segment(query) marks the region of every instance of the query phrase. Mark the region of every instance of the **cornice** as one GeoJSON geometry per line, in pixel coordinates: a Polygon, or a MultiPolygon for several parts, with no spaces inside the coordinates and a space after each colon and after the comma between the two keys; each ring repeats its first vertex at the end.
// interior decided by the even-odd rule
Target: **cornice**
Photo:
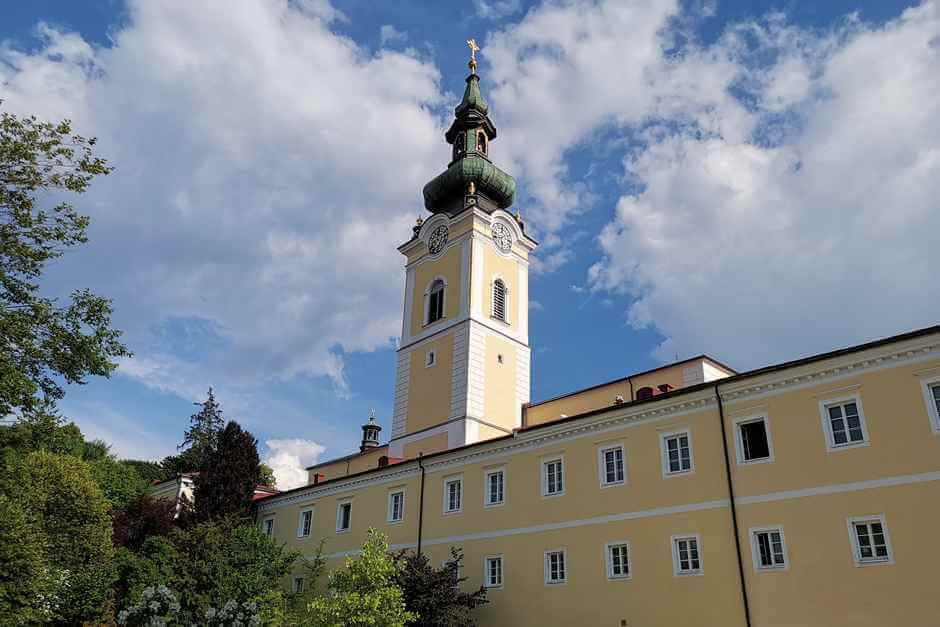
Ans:
{"type": "Polygon", "coordinates": [[[387,471],[377,475],[373,474],[363,474],[352,478],[346,481],[336,480],[322,486],[310,486],[289,495],[272,497],[259,504],[257,510],[261,512],[342,493],[361,487],[394,482],[419,473],[418,465],[408,462],[403,463],[388,467],[387,471]]]}

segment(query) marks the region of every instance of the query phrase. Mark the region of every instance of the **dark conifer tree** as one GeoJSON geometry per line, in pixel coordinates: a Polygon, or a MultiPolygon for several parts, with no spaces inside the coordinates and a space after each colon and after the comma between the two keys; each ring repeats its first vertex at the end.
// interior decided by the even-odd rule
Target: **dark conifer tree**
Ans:
{"type": "Polygon", "coordinates": [[[206,465],[195,479],[195,513],[198,520],[208,520],[230,515],[245,516],[249,514],[254,490],[260,479],[260,460],[257,449],[257,440],[234,421],[230,421],[220,433],[215,448],[208,457],[206,465]]]}

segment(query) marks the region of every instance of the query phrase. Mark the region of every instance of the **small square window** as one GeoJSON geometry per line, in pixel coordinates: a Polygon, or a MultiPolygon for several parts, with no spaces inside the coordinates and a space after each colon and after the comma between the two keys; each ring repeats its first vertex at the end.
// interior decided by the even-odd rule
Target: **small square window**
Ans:
{"type": "Polygon", "coordinates": [[[607,578],[613,580],[625,580],[631,577],[629,542],[623,541],[609,543],[605,545],[605,553],[607,569],[607,578]]]}
{"type": "Polygon", "coordinates": [[[551,585],[563,584],[567,582],[566,549],[556,549],[545,552],[545,583],[551,585]]]}
{"type": "Polygon", "coordinates": [[[501,469],[485,471],[484,505],[489,507],[503,504],[505,501],[505,472],[501,469]]]}
{"type": "Polygon", "coordinates": [[[700,544],[698,535],[691,535],[689,536],[675,536],[672,538],[673,550],[674,574],[678,576],[703,574],[702,563],[700,553],[700,544]]]}
{"type": "Polygon", "coordinates": [[[767,462],[773,461],[773,453],[768,420],[765,416],[756,417],[740,418],[734,421],[735,429],[735,442],[738,464],[767,462]]]}
{"type": "Polygon", "coordinates": [[[298,531],[297,533],[298,537],[303,538],[309,537],[311,533],[313,514],[313,510],[311,509],[300,511],[298,523],[298,531]]]}
{"type": "Polygon", "coordinates": [[[339,533],[348,531],[351,526],[351,518],[352,502],[348,501],[338,503],[337,514],[337,518],[336,531],[339,533]]]}
{"type": "Polygon", "coordinates": [[[274,533],[274,518],[270,517],[263,520],[262,525],[262,530],[264,534],[268,537],[273,537],[274,533]]]}
{"type": "Polygon", "coordinates": [[[784,570],[788,568],[788,562],[783,532],[780,527],[770,527],[766,528],[750,529],[751,541],[751,547],[755,570],[759,571],[772,570],[784,570]]]}
{"type": "Polygon", "coordinates": [[[484,584],[486,588],[500,588],[503,584],[503,558],[501,554],[494,556],[488,556],[484,558],[484,584]]]}
{"type": "Polygon", "coordinates": [[[665,434],[661,434],[663,465],[663,473],[665,477],[693,472],[693,457],[691,435],[689,431],[682,431],[665,434]]]}
{"type": "Polygon", "coordinates": [[[462,511],[462,477],[452,477],[444,480],[444,514],[455,513],[462,511]]]}
{"type": "Polygon", "coordinates": [[[556,457],[542,461],[542,496],[559,496],[564,494],[565,485],[564,476],[564,463],[562,457],[556,457]]]}
{"type": "Polygon", "coordinates": [[[893,564],[893,557],[884,514],[871,516],[850,518],[848,522],[850,538],[852,544],[854,560],[857,566],[863,566],[879,564],[893,564]]]}
{"type": "Polygon", "coordinates": [[[296,594],[302,594],[305,590],[305,578],[302,576],[295,576],[293,579],[293,592],[296,594]]]}
{"type": "Polygon", "coordinates": [[[389,493],[388,513],[387,520],[389,522],[400,522],[403,520],[404,512],[404,491],[400,490],[389,493]]]}
{"type": "Polygon", "coordinates": [[[625,483],[625,463],[624,446],[620,444],[603,447],[599,449],[599,479],[602,487],[623,484],[625,483]]]}
{"type": "Polygon", "coordinates": [[[425,367],[431,367],[435,365],[436,361],[436,353],[434,350],[430,350],[426,353],[425,360],[425,367]]]}
{"type": "Polygon", "coordinates": [[[820,402],[820,410],[826,436],[828,450],[835,450],[868,445],[868,436],[860,398],[856,395],[848,398],[820,402]]]}

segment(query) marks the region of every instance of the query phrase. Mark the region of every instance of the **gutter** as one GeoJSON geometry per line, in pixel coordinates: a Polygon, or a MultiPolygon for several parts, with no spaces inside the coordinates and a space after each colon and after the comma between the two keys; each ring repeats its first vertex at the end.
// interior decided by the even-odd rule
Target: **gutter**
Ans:
{"type": "Polygon", "coordinates": [[[745,579],[745,575],[739,533],[739,528],[736,509],[729,454],[725,429],[725,422],[723,405],[719,389],[719,383],[715,382],[714,389],[719,412],[720,428],[727,483],[729,496],[738,569],[746,626],[751,627],[749,603],[745,579]]]}
{"type": "Polygon", "coordinates": [[[425,487],[425,468],[423,464],[422,454],[419,453],[417,460],[421,473],[421,483],[420,487],[418,528],[417,545],[417,554],[420,558],[422,546],[423,522],[423,510],[425,487]]]}

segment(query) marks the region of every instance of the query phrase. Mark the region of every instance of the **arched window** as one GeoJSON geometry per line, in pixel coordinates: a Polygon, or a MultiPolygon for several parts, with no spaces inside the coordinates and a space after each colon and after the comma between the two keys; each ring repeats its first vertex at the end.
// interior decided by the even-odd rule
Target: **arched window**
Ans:
{"type": "Polygon", "coordinates": [[[637,389],[636,395],[636,400],[642,400],[652,398],[653,394],[653,388],[648,386],[637,389]]]}
{"type": "Polygon", "coordinates": [[[476,145],[477,151],[485,155],[487,151],[487,139],[485,134],[483,131],[479,131],[477,135],[477,143],[476,145]]]}
{"type": "Polygon", "coordinates": [[[443,318],[444,314],[444,298],[445,284],[443,280],[437,279],[432,283],[428,293],[427,316],[427,324],[430,324],[443,318]]]}
{"type": "Polygon", "coordinates": [[[506,321],[506,286],[502,279],[496,279],[493,284],[493,317],[504,322],[506,321]]]}
{"type": "Polygon", "coordinates": [[[453,158],[456,159],[465,151],[466,137],[463,133],[459,133],[455,138],[454,147],[454,153],[453,158]]]}

